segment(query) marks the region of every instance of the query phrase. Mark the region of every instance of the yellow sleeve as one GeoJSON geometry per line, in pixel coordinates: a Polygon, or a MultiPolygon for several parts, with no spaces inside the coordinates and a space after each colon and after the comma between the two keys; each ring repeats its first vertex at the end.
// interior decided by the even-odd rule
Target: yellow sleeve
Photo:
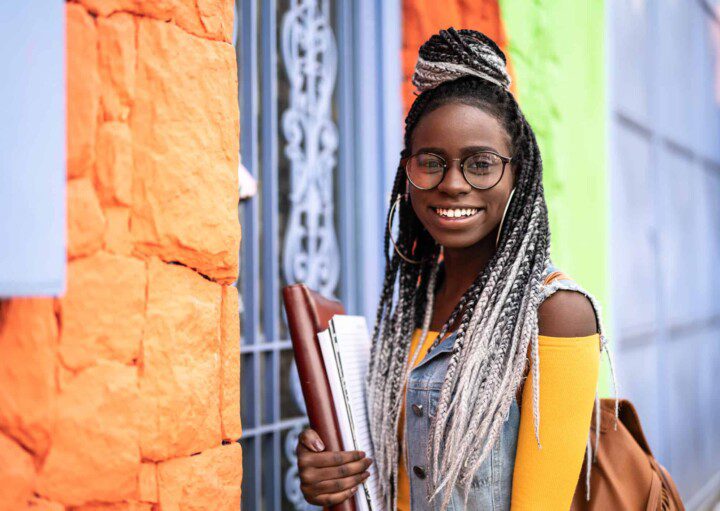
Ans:
{"type": "Polygon", "coordinates": [[[511,506],[512,511],[566,510],[570,507],[581,469],[589,431],[599,369],[600,354],[599,347],[599,333],[584,337],[561,337],[539,336],[540,404],[539,430],[541,450],[537,445],[534,429],[532,387],[532,372],[529,373],[522,394],[520,423],[513,479],[511,506]]]}

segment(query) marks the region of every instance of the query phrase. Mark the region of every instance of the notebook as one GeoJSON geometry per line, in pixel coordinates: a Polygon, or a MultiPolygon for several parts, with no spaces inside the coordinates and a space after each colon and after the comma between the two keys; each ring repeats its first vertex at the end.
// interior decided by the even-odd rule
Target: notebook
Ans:
{"type": "MultiPolygon", "coordinates": [[[[373,452],[369,428],[365,387],[365,381],[368,369],[371,342],[365,318],[360,316],[336,315],[330,320],[328,329],[317,333],[326,372],[330,386],[344,450],[363,450],[368,457],[373,457],[373,452]]],[[[357,511],[383,511],[378,489],[376,468],[374,463],[369,467],[370,476],[360,487],[355,496],[357,511]]]]}

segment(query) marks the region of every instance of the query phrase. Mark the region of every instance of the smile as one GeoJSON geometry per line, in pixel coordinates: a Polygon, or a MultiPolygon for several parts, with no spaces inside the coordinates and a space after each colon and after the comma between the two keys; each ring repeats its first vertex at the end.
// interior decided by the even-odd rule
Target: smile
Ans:
{"type": "Polygon", "coordinates": [[[462,219],[471,217],[476,215],[482,209],[478,208],[455,208],[451,209],[437,208],[432,208],[435,213],[439,216],[446,219],[462,219]]]}

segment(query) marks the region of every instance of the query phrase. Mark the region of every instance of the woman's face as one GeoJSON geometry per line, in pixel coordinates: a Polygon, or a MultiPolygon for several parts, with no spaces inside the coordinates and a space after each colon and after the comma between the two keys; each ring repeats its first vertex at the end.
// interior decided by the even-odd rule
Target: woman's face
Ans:
{"type": "Polygon", "coordinates": [[[449,161],[456,158],[461,159],[476,152],[489,149],[505,156],[511,156],[509,136],[498,120],[477,107],[459,103],[450,103],[441,106],[422,117],[415,128],[411,142],[411,154],[430,152],[440,155],[448,161],[448,168],[442,181],[436,188],[429,190],[420,190],[409,184],[411,202],[416,215],[437,243],[447,248],[465,248],[475,245],[491,233],[495,236],[514,182],[514,171],[511,164],[507,164],[501,179],[493,188],[486,190],[474,189],[465,179],[460,168],[460,160],[449,161]],[[471,216],[455,218],[440,215],[437,209],[477,209],[471,216]]]}

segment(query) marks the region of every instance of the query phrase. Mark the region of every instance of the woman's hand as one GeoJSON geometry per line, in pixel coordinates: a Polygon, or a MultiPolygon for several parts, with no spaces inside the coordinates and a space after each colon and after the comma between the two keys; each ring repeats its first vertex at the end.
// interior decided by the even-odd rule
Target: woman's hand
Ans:
{"type": "Polygon", "coordinates": [[[340,503],[353,496],[356,492],[359,484],[364,482],[371,475],[367,470],[373,461],[365,456],[364,451],[324,451],[325,447],[316,431],[307,428],[300,434],[296,451],[298,459],[299,476],[301,481],[301,490],[305,498],[309,503],[322,506],[330,506],[340,503]]]}

